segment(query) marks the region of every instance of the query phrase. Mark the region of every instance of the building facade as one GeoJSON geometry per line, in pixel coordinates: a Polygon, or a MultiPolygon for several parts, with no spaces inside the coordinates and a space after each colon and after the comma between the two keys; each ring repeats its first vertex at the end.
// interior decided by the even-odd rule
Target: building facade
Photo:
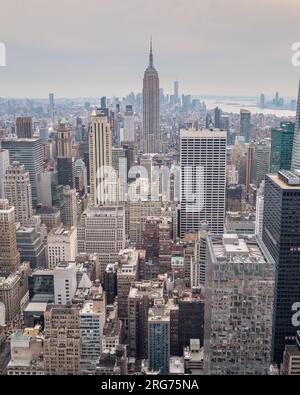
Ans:
{"type": "Polygon", "coordinates": [[[211,235],[207,236],[207,257],[205,295],[204,346],[204,374],[217,375],[264,375],[268,374],[271,363],[272,328],[272,310],[274,297],[275,263],[264,245],[256,238],[242,238],[235,234],[224,234],[223,236],[211,235]]]}
{"type": "Polygon", "coordinates": [[[43,160],[44,154],[43,145],[41,140],[37,138],[33,138],[29,139],[6,139],[1,142],[2,149],[8,149],[11,163],[15,161],[20,162],[23,166],[24,164],[25,170],[29,172],[32,195],[33,206],[36,207],[38,203],[38,185],[37,183],[38,175],[43,172],[43,160]]]}
{"type": "Polygon", "coordinates": [[[272,351],[273,361],[280,365],[282,362],[283,354],[285,347],[295,336],[298,328],[293,325],[292,320],[292,309],[295,302],[300,302],[300,267],[299,262],[300,240],[300,177],[293,173],[288,171],[281,171],[276,174],[267,175],[265,185],[262,239],[270,252],[276,264],[276,277],[275,290],[273,334],[272,351]]]}
{"type": "Polygon", "coordinates": [[[55,268],[58,263],[63,262],[74,262],[77,255],[77,229],[74,227],[68,229],[61,227],[57,228],[53,228],[49,233],[47,239],[47,245],[48,267],[51,269],[55,268]]]}
{"type": "Polygon", "coordinates": [[[144,74],[143,85],[143,103],[142,107],[143,111],[143,128],[144,150],[145,153],[160,153],[160,105],[159,82],[158,72],[154,67],[153,60],[152,45],[151,41],[149,61],[149,65],[144,74]]]}
{"type": "Polygon", "coordinates": [[[30,117],[17,117],[16,120],[16,133],[18,138],[27,138],[31,139],[33,137],[32,118],[30,117]]]}
{"type": "Polygon", "coordinates": [[[216,233],[222,233],[224,229],[225,211],[226,175],[226,132],[218,130],[204,130],[191,129],[187,130],[181,130],[180,139],[181,185],[180,233],[181,239],[188,231],[196,231],[200,230],[201,222],[206,221],[211,232],[216,233]]]}
{"type": "Polygon", "coordinates": [[[296,120],[294,138],[293,144],[292,165],[292,169],[300,169],[300,81],[299,79],[299,83],[298,100],[297,105],[296,120]]]}
{"type": "Polygon", "coordinates": [[[15,208],[9,205],[9,201],[5,199],[0,201],[0,275],[7,275],[16,271],[17,271],[20,265],[20,254],[17,248],[16,235],[15,208]]]}
{"type": "Polygon", "coordinates": [[[16,222],[19,222],[22,226],[26,226],[33,214],[32,203],[32,196],[29,172],[25,170],[25,167],[18,162],[13,162],[6,170],[4,185],[5,193],[5,198],[9,200],[10,204],[15,207],[16,218],[16,222]]]}
{"type": "Polygon", "coordinates": [[[118,257],[119,251],[125,248],[126,241],[125,228],[125,210],[123,206],[105,206],[99,207],[91,206],[82,214],[80,223],[78,227],[78,252],[81,253],[93,254],[95,253],[99,255],[101,268],[101,281],[103,281],[105,269],[108,264],[113,264],[118,261],[118,257]]]}
{"type": "Polygon", "coordinates": [[[61,306],[53,305],[48,305],[45,314],[45,328],[44,353],[45,375],[80,375],[80,306],[76,305],[61,306]]]}
{"type": "Polygon", "coordinates": [[[90,181],[90,200],[93,205],[99,205],[110,204],[115,201],[116,185],[116,179],[112,180],[115,184],[115,191],[110,183],[112,164],[112,132],[110,123],[105,113],[98,109],[93,112],[91,118],[91,122],[89,134],[89,159],[90,181]]]}
{"type": "Polygon", "coordinates": [[[291,170],[292,158],[293,146],[295,127],[295,123],[291,122],[283,122],[280,124],[280,128],[275,128],[271,130],[271,145],[270,168],[270,172],[273,173],[277,172],[280,170],[291,170]]]}
{"type": "Polygon", "coordinates": [[[4,199],[5,198],[4,191],[4,185],[5,175],[6,171],[9,166],[9,151],[0,148],[0,199],[4,199]]]}

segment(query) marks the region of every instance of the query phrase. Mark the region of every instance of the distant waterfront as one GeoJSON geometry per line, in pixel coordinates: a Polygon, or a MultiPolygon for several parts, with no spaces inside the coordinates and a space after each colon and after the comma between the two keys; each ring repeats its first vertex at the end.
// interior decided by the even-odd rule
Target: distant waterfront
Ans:
{"type": "MultiPolygon", "coordinates": [[[[230,113],[239,113],[241,108],[249,110],[252,114],[258,113],[275,115],[279,117],[295,117],[296,113],[297,112],[289,110],[283,109],[269,109],[265,108],[263,109],[258,107],[257,104],[258,100],[254,98],[219,98],[213,99],[211,98],[207,99],[204,97],[199,97],[200,101],[205,101],[208,110],[213,109],[218,106],[223,112],[230,113]]],[[[289,102],[293,99],[288,100],[286,101],[289,102]]]]}

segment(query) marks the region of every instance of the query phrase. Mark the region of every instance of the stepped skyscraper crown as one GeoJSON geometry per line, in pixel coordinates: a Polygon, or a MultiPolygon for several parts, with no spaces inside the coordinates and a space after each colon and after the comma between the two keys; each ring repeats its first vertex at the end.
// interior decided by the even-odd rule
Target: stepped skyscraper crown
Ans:
{"type": "Polygon", "coordinates": [[[153,57],[152,42],[152,38],[150,42],[149,65],[145,72],[144,76],[143,85],[143,132],[144,152],[149,153],[160,153],[160,129],[159,120],[160,114],[159,91],[159,79],[157,70],[154,67],[153,57]]]}
{"type": "Polygon", "coordinates": [[[294,137],[293,149],[292,164],[292,169],[300,169],[300,80],[299,80],[298,101],[297,106],[296,121],[294,137]]]}

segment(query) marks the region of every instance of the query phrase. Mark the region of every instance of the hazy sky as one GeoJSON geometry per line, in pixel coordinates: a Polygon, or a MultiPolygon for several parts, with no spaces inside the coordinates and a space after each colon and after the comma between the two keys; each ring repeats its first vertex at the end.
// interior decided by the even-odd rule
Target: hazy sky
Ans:
{"type": "Polygon", "coordinates": [[[180,92],[195,94],[258,95],[262,92],[273,94],[277,89],[283,95],[296,96],[300,68],[293,67],[291,63],[291,44],[300,40],[300,0],[96,0],[1,0],[0,42],[5,42],[7,49],[7,67],[0,67],[0,96],[46,97],[51,90],[58,97],[101,96],[125,95],[131,91],[141,91],[143,73],[148,61],[149,36],[153,35],[154,61],[160,75],[161,86],[170,92],[174,79],[180,80],[180,92]]]}

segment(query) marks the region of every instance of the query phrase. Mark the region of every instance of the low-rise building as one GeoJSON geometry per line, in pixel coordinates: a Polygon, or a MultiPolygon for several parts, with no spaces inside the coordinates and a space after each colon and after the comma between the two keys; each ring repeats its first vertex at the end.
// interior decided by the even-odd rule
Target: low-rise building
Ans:
{"type": "Polygon", "coordinates": [[[184,357],[185,373],[188,374],[195,375],[199,375],[203,374],[204,362],[204,352],[203,348],[200,347],[200,340],[198,339],[191,339],[190,344],[190,346],[185,348],[184,351],[184,357]]]}
{"type": "Polygon", "coordinates": [[[43,337],[39,334],[36,336],[31,335],[26,333],[21,330],[17,330],[11,337],[11,343],[10,341],[11,351],[11,359],[7,367],[7,375],[30,375],[34,376],[39,375],[44,375],[43,347],[43,337]]]}
{"type": "Polygon", "coordinates": [[[283,362],[281,366],[281,375],[300,375],[300,331],[297,332],[297,333],[295,345],[286,345],[283,357],[283,362]]]}
{"type": "Polygon", "coordinates": [[[74,262],[76,258],[77,254],[77,231],[76,227],[72,227],[69,229],[62,227],[57,227],[59,228],[54,228],[49,232],[47,241],[48,259],[48,267],[52,269],[60,262],[74,262]]]}

